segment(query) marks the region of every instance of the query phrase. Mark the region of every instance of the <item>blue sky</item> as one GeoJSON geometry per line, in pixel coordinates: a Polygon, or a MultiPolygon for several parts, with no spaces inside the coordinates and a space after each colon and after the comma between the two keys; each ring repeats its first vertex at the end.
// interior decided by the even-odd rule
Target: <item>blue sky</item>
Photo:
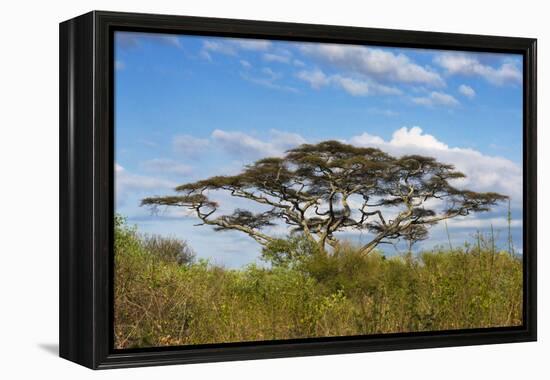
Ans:
{"type": "MultiPolygon", "coordinates": [[[[164,210],[156,215],[138,205],[144,196],[172,194],[176,185],[220,174],[236,174],[244,165],[267,155],[281,155],[286,150],[302,143],[336,139],[357,145],[374,146],[395,155],[416,153],[433,156],[444,162],[451,163],[468,176],[461,186],[478,191],[497,191],[511,196],[514,245],[521,251],[522,185],[522,56],[514,55],[309,43],[117,32],[115,38],[115,151],[116,212],[124,215],[143,232],[174,236],[187,240],[199,256],[231,268],[258,261],[260,247],[253,240],[237,232],[218,233],[205,226],[195,227],[197,220],[181,211],[164,210]]],[[[478,230],[488,232],[493,224],[502,244],[507,238],[506,206],[502,205],[487,213],[449,221],[448,226],[454,244],[462,243],[478,230]]],[[[431,228],[431,238],[418,246],[425,249],[448,242],[443,225],[431,228]]],[[[227,211],[249,205],[220,194],[213,194],[227,211]]],[[[352,240],[368,239],[368,235],[348,234],[352,240]]]]}

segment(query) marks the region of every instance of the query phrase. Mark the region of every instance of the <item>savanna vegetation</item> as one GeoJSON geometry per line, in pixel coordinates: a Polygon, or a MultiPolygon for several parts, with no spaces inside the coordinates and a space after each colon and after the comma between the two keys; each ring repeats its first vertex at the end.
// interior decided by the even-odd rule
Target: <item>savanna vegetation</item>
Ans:
{"type": "Polygon", "coordinates": [[[278,240],[263,248],[262,258],[271,265],[262,266],[250,265],[241,269],[226,269],[195,258],[189,246],[178,239],[142,235],[117,216],[115,234],[115,344],[117,348],[125,348],[317,337],[457,329],[519,325],[522,321],[522,263],[520,258],[495,246],[494,237],[479,234],[461,247],[443,247],[415,255],[408,254],[387,258],[377,250],[365,256],[360,248],[343,242],[329,254],[299,234],[278,240]]]}

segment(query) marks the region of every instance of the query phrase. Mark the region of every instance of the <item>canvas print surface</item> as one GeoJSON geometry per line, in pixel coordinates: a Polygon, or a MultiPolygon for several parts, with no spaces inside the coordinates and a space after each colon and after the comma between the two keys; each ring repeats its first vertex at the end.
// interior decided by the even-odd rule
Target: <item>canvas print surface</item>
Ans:
{"type": "Polygon", "coordinates": [[[522,142],[522,55],[216,37],[116,32],[114,38],[115,219],[114,244],[114,345],[119,349],[350,336],[517,326],[522,325],[522,235],[522,142]]]}

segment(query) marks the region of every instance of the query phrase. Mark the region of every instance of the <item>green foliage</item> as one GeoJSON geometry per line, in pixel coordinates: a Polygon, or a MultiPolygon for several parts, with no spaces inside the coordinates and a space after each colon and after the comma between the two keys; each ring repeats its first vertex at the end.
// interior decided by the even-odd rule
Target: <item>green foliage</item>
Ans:
{"type": "Polygon", "coordinates": [[[213,265],[203,259],[180,266],[171,254],[163,254],[154,251],[171,245],[156,245],[153,251],[147,240],[117,216],[115,223],[115,342],[116,348],[126,348],[282,339],[457,329],[520,325],[522,321],[522,261],[507,252],[495,250],[493,239],[479,235],[474,244],[455,249],[439,249],[417,256],[386,258],[375,251],[365,256],[354,246],[342,244],[331,253],[323,253],[299,235],[280,240],[264,249],[263,257],[272,264],[268,269],[253,265],[235,271],[213,265]]]}
{"type": "Polygon", "coordinates": [[[172,262],[182,265],[191,263],[195,257],[195,253],[186,242],[175,238],[165,237],[159,235],[141,236],[143,248],[151,254],[158,257],[163,260],[168,262],[172,262]]]}
{"type": "Polygon", "coordinates": [[[191,247],[186,242],[176,238],[166,237],[158,235],[148,235],[138,234],[135,226],[127,226],[125,218],[120,215],[115,215],[114,221],[115,227],[115,252],[126,255],[132,255],[137,256],[150,255],[158,259],[168,263],[176,263],[180,265],[191,264],[195,258],[195,254],[191,247]]]}
{"type": "Polygon", "coordinates": [[[262,259],[277,267],[296,267],[305,263],[303,262],[312,255],[317,255],[321,254],[318,245],[300,234],[294,234],[285,239],[276,239],[265,246],[262,250],[262,259]]]}

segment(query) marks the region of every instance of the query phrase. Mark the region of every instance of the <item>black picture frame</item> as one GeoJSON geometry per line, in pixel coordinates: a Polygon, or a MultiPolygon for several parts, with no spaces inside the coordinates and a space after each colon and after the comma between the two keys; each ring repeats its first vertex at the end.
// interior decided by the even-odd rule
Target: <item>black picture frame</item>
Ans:
{"type": "Polygon", "coordinates": [[[60,23],[60,280],[60,356],[90,368],[97,369],[330,354],[535,341],[537,336],[536,256],[537,252],[536,85],[536,39],[394,30],[196,17],[94,11],[60,23]],[[217,344],[200,346],[151,348],[135,350],[113,350],[113,175],[113,77],[114,73],[113,34],[115,30],[174,33],[233,37],[325,42],[472,51],[516,53],[523,55],[523,256],[524,284],[523,326],[515,327],[325,338],[280,341],[217,344]]]}

